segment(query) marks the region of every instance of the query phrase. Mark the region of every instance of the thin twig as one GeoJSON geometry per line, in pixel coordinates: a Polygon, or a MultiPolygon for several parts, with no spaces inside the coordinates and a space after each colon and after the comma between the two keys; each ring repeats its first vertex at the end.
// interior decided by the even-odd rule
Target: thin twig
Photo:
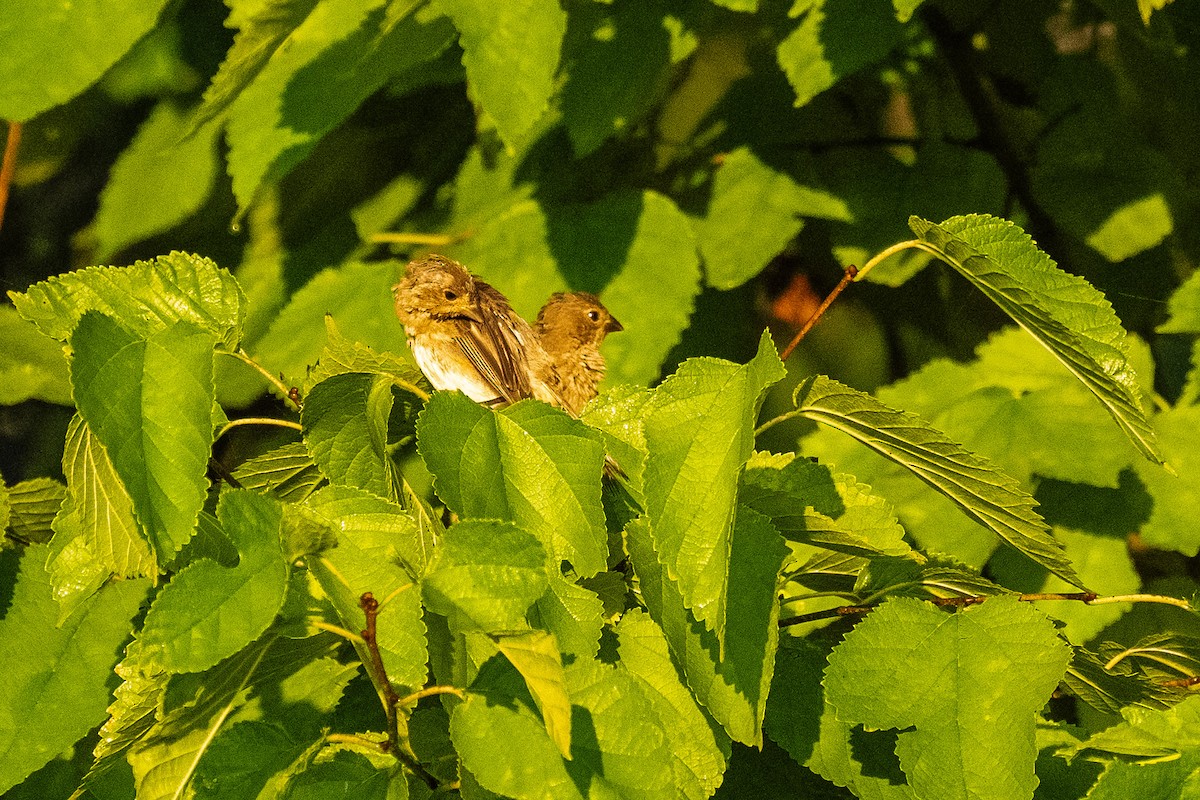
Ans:
{"type": "Polygon", "coordinates": [[[1130,594],[1122,595],[1099,597],[1089,603],[1095,605],[1125,602],[1139,602],[1172,605],[1190,611],[1197,611],[1187,600],[1166,596],[1146,594],[1130,594]]]}
{"type": "Polygon", "coordinates": [[[438,780],[401,746],[397,716],[397,704],[400,699],[387,675],[378,645],[376,628],[379,605],[372,592],[364,592],[360,598],[359,605],[365,614],[366,627],[360,634],[365,643],[369,658],[368,673],[382,695],[388,727],[387,731],[389,752],[426,783],[432,791],[438,789],[438,780]]]}
{"type": "Polygon", "coordinates": [[[258,372],[276,388],[283,397],[290,401],[297,411],[303,410],[298,389],[294,387],[289,387],[279,378],[273,375],[258,363],[242,348],[235,351],[220,351],[243,362],[258,372]]]}
{"type": "Polygon", "coordinates": [[[398,700],[399,707],[406,707],[417,702],[421,699],[427,697],[445,694],[452,694],[456,696],[460,699],[465,699],[465,692],[457,687],[450,685],[435,685],[420,690],[398,700]]]}
{"type": "MultiPolygon", "coordinates": [[[[854,605],[837,607],[781,619],[777,625],[782,628],[810,622],[869,613],[877,605],[854,605]]],[[[1078,592],[1074,593],[1029,593],[1018,595],[1018,599],[1025,602],[1051,600],[1077,601],[1092,604],[1104,599],[1091,592],[1078,592]]],[[[961,607],[979,604],[985,601],[990,595],[971,595],[946,598],[928,598],[927,601],[939,607],[961,607]]]]}
{"type": "Polygon", "coordinates": [[[875,267],[892,256],[907,249],[917,249],[939,258],[939,251],[930,245],[919,240],[907,240],[887,247],[867,261],[859,271],[856,280],[862,280],[875,267]]]}
{"type": "Polygon", "coordinates": [[[375,741],[355,734],[329,733],[324,737],[327,742],[356,745],[362,747],[378,749],[382,752],[386,752],[388,743],[375,741]]]}
{"type": "Polygon", "coordinates": [[[365,644],[364,640],[358,635],[347,629],[319,620],[308,620],[308,624],[318,629],[327,631],[333,633],[354,643],[365,644]]]}
{"type": "Polygon", "coordinates": [[[1200,676],[1190,676],[1190,677],[1165,681],[1158,683],[1159,686],[1170,688],[1188,688],[1193,686],[1200,685],[1200,676]]]}
{"type": "Polygon", "coordinates": [[[7,128],[7,135],[3,159],[0,163],[0,227],[2,227],[11,183],[14,175],[22,129],[22,122],[9,121],[7,128]]]}
{"type": "Polygon", "coordinates": [[[427,234],[403,232],[381,232],[370,235],[369,239],[370,243],[385,244],[409,244],[436,247],[453,244],[467,237],[463,234],[427,234]]]}
{"type": "Polygon", "coordinates": [[[817,309],[804,324],[789,344],[780,355],[782,360],[786,360],[804,337],[823,315],[832,303],[857,275],[858,271],[854,265],[850,265],[845,268],[844,276],[835,287],[826,297],[817,309]]]}
{"type": "Polygon", "coordinates": [[[282,427],[302,431],[303,427],[300,423],[292,421],[266,417],[249,417],[245,418],[241,418],[230,421],[218,431],[216,438],[220,438],[230,430],[236,427],[248,425],[261,425],[282,427]]]}

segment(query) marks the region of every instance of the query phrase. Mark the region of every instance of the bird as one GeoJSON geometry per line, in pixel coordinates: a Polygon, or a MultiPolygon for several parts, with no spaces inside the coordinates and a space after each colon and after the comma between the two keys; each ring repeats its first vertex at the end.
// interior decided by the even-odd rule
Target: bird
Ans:
{"type": "Polygon", "coordinates": [[[534,327],[537,337],[557,375],[560,406],[573,416],[578,417],[588,402],[597,394],[599,384],[605,373],[605,360],[599,349],[607,334],[624,330],[622,325],[594,294],[578,291],[554,293],[540,310],[534,327]]]}
{"type": "Polygon", "coordinates": [[[476,402],[498,408],[531,397],[562,406],[557,374],[530,325],[514,311],[504,295],[450,258],[433,254],[409,263],[405,275],[393,288],[395,311],[404,328],[413,358],[435,389],[458,390],[476,402]]]}

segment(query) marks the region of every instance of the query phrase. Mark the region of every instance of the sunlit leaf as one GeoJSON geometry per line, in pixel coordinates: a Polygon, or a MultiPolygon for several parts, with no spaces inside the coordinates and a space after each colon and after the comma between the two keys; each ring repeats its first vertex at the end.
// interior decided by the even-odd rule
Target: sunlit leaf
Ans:
{"type": "Polygon", "coordinates": [[[950,499],[969,516],[1054,573],[1074,584],[1080,580],[1042,518],[1034,511],[1035,501],[1011,478],[983,459],[967,451],[913,414],[892,409],[869,396],[821,376],[806,380],[797,388],[795,399],[799,414],[844,432],[881,455],[904,466],[919,478],[950,499]]]}
{"type": "Polygon", "coordinates": [[[1151,462],[1162,463],[1154,432],[1141,405],[1141,390],[1130,362],[1125,332],[1107,300],[1083,279],[1063,272],[1020,228],[1005,220],[979,215],[952,218],[939,225],[914,217],[909,222],[915,233],[945,261],[962,274],[1051,351],[1094,394],[1133,443],[1151,462]]]}

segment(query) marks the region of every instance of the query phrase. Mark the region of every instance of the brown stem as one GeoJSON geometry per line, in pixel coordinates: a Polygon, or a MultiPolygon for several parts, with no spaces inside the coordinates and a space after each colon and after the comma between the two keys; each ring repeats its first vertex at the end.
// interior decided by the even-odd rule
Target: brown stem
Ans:
{"type": "MultiPolygon", "coordinates": [[[[857,605],[855,606],[843,606],[781,619],[777,624],[781,628],[820,620],[865,614],[873,610],[876,605],[857,605]]],[[[1093,592],[1077,592],[1075,593],[1028,593],[1019,595],[1018,600],[1025,602],[1051,600],[1062,600],[1092,603],[1099,597],[1093,592]]],[[[989,595],[977,595],[946,598],[927,598],[928,602],[940,607],[960,607],[979,604],[987,599],[989,595]]]]}
{"type": "Polygon", "coordinates": [[[3,160],[0,164],[0,228],[2,228],[9,193],[9,189],[14,175],[22,129],[21,122],[9,121],[3,160]]]}
{"type": "Polygon", "coordinates": [[[436,791],[439,785],[437,779],[422,766],[400,743],[397,713],[397,705],[400,699],[387,675],[377,641],[377,620],[379,605],[372,592],[365,592],[360,596],[359,605],[365,615],[366,627],[360,634],[365,643],[369,658],[368,673],[378,690],[382,693],[387,721],[388,751],[428,785],[430,789],[436,791]]]}
{"type": "Polygon", "coordinates": [[[1188,688],[1196,685],[1200,685],[1200,676],[1190,676],[1190,677],[1166,681],[1161,682],[1157,685],[1170,688],[1188,688]]]}
{"type": "Polygon", "coordinates": [[[781,360],[786,360],[794,350],[799,343],[826,311],[832,303],[857,275],[858,271],[856,266],[850,265],[845,268],[844,276],[804,324],[789,344],[780,355],[781,360]]]}

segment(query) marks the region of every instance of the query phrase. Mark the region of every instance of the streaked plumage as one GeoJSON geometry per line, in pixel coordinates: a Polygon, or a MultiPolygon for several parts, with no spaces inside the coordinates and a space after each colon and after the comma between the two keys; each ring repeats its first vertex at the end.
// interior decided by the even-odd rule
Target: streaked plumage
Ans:
{"type": "Polygon", "coordinates": [[[576,417],[596,394],[606,368],[604,357],[598,348],[609,333],[623,331],[623,327],[594,294],[583,292],[562,292],[552,295],[540,311],[535,326],[538,339],[547,354],[559,380],[562,407],[576,417]]]}
{"type": "Polygon", "coordinates": [[[547,357],[528,323],[515,313],[502,293],[467,271],[461,264],[437,254],[410,263],[405,276],[393,289],[396,313],[405,329],[411,351],[419,366],[436,389],[459,390],[475,401],[490,405],[505,405],[530,396],[554,403],[558,401],[553,372],[547,357]]]}

